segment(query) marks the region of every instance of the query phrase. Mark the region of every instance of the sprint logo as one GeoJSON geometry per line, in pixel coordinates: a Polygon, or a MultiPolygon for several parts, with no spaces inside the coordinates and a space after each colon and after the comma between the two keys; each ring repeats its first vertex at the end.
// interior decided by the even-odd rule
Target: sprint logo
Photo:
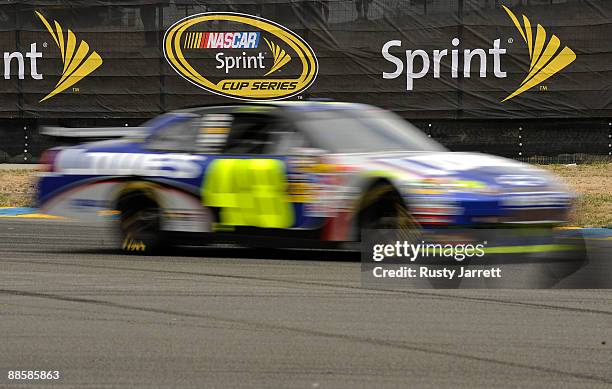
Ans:
{"type": "Polygon", "coordinates": [[[264,38],[265,41],[271,51],[273,55],[273,64],[271,68],[264,76],[267,76],[272,73],[278,70],[288,63],[291,59],[291,56],[286,53],[284,49],[282,49],[277,45],[269,41],[268,39],[264,38]]]}
{"type": "Polygon", "coordinates": [[[163,45],[165,57],[174,70],[188,81],[205,90],[227,97],[245,100],[271,100],[288,98],[297,94],[308,88],[315,80],[318,69],[316,57],[311,47],[298,35],[275,22],[251,15],[231,12],[208,12],[189,16],[176,22],[165,32],[163,45]],[[210,32],[213,30],[222,30],[222,32],[210,32]],[[208,59],[214,55],[214,62],[208,59]],[[202,50],[208,51],[203,55],[202,50]]]}
{"type": "MultiPolygon", "coordinates": [[[[60,51],[63,67],[60,78],[52,91],[38,102],[42,102],[50,98],[72,86],[101,66],[103,61],[99,54],[94,51],[90,53],[89,45],[84,41],[78,42],[74,33],[69,28],[64,35],[64,30],[58,22],[54,20],[52,26],[41,13],[36,12],[36,14],[51,35],[53,39],[60,51]]],[[[25,68],[24,53],[18,52],[3,52],[4,79],[11,79],[11,75],[17,75],[22,81],[25,77],[25,68]]],[[[44,76],[38,72],[38,59],[43,58],[43,53],[37,50],[37,43],[31,43],[29,51],[25,53],[25,57],[29,59],[30,71],[30,77],[35,80],[41,80],[44,76]]]]}
{"type": "MultiPolygon", "coordinates": [[[[258,49],[260,38],[260,32],[190,32],[186,34],[183,44],[184,49],[258,49]]],[[[234,69],[266,69],[264,62],[265,57],[263,52],[253,55],[248,55],[244,50],[241,55],[233,56],[228,56],[221,52],[217,53],[215,58],[218,63],[216,69],[224,69],[227,75],[234,69]]],[[[273,57],[273,63],[270,69],[264,75],[264,77],[270,75],[283,67],[291,60],[291,56],[288,54],[276,44],[264,37],[264,39],[273,57]]]]}
{"type": "Polygon", "coordinates": [[[94,50],[88,57],[89,50],[89,45],[84,41],[81,40],[77,48],[76,44],[77,40],[74,33],[68,28],[65,38],[61,25],[54,20],[55,30],[40,12],[35,12],[41,20],[59,48],[62,57],[63,67],[62,74],[54,89],[46,96],[39,101],[42,102],[72,86],[91,73],[101,65],[103,61],[99,54],[94,50]]]}
{"type": "MultiPolygon", "coordinates": [[[[443,67],[450,68],[450,77],[454,79],[477,77],[484,78],[488,77],[507,78],[507,72],[503,70],[503,59],[507,52],[507,48],[502,47],[502,40],[498,38],[493,40],[490,48],[467,48],[462,50],[458,48],[461,43],[459,38],[455,37],[450,42],[452,48],[447,48],[434,50],[430,53],[420,49],[415,50],[409,49],[402,54],[392,51],[402,47],[402,40],[389,40],[383,46],[381,50],[382,57],[393,66],[382,73],[383,79],[395,79],[405,73],[406,83],[406,92],[416,89],[417,80],[432,74],[434,79],[440,79],[443,67]]],[[[526,16],[522,14],[522,24],[513,12],[505,6],[503,7],[527,45],[530,58],[528,72],[516,90],[501,101],[507,101],[536,86],[562,70],[576,60],[576,54],[567,46],[559,51],[561,44],[559,38],[553,34],[548,41],[545,29],[539,24],[534,28],[526,16]]]]}
{"type": "Polygon", "coordinates": [[[530,64],[528,73],[521,83],[518,89],[505,98],[502,102],[509,100],[537,85],[559,72],[576,60],[576,55],[573,50],[566,46],[559,53],[560,41],[554,33],[546,44],[546,39],[547,35],[545,29],[539,24],[537,24],[535,35],[532,32],[532,26],[528,18],[522,14],[523,22],[523,26],[513,12],[505,6],[502,7],[508,14],[524,40],[527,44],[530,57],[530,64]]]}

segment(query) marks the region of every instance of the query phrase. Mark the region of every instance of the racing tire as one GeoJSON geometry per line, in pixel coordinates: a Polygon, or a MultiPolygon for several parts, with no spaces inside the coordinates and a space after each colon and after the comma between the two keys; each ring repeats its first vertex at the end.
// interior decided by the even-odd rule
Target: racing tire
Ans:
{"type": "Polygon", "coordinates": [[[385,242],[386,240],[393,241],[399,240],[416,241],[420,238],[420,227],[411,215],[408,208],[400,195],[392,185],[385,183],[381,183],[372,187],[364,198],[364,203],[359,217],[360,235],[362,235],[366,232],[375,236],[370,235],[369,240],[385,242]]]}
{"type": "Polygon", "coordinates": [[[123,195],[117,203],[117,209],[120,213],[120,242],[122,251],[132,254],[160,254],[166,247],[166,237],[161,227],[162,221],[162,210],[156,201],[142,193],[135,192],[123,195]]]}

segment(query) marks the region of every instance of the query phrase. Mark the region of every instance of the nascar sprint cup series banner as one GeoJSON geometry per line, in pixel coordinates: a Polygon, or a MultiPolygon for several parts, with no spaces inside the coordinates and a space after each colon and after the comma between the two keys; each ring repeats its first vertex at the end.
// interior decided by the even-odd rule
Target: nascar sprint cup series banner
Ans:
{"type": "Polygon", "coordinates": [[[245,100],[323,98],[369,103],[392,109],[409,118],[463,118],[488,119],[537,118],[600,118],[612,116],[612,1],[598,0],[282,0],[142,1],[4,1],[0,6],[0,48],[3,52],[0,88],[0,118],[144,118],[179,107],[245,100]]]}

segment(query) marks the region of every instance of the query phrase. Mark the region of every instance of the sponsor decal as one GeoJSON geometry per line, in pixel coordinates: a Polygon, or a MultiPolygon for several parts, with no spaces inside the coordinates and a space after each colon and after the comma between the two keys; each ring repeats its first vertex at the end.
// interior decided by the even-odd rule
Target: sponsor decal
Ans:
{"type": "Polygon", "coordinates": [[[184,41],[184,48],[219,49],[254,49],[258,48],[260,36],[260,32],[189,32],[184,41]]]}
{"type": "Polygon", "coordinates": [[[508,14],[524,40],[527,43],[530,57],[530,64],[528,73],[518,88],[501,102],[506,101],[515,97],[537,85],[559,72],[576,60],[576,55],[573,50],[566,46],[559,53],[560,41],[554,33],[545,45],[547,33],[542,25],[537,24],[535,35],[533,34],[530,20],[523,14],[523,26],[513,12],[505,6],[502,7],[508,14]]]}
{"type": "Polygon", "coordinates": [[[103,61],[99,54],[95,51],[88,55],[89,51],[89,46],[87,42],[81,40],[77,47],[76,43],[77,41],[75,34],[68,28],[65,37],[61,26],[57,21],[54,21],[55,31],[41,13],[35,12],[43,23],[60,50],[63,66],[62,74],[54,89],[39,102],[44,101],[72,86],[101,66],[103,61]]]}
{"type": "MultiPolygon", "coordinates": [[[[403,41],[399,40],[392,40],[385,43],[382,48],[382,54],[385,59],[395,65],[396,69],[392,72],[383,72],[383,79],[394,79],[398,77],[405,71],[406,77],[406,90],[411,92],[414,88],[414,80],[422,78],[428,74],[432,68],[434,78],[440,78],[441,70],[441,65],[445,57],[449,57],[449,49],[433,50],[431,59],[426,50],[405,50],[406,62],[405,66],[403,60],[389,52],[390,48],[395,47],[401,47],[403,41]],[[420,69],[415,70],[415,61],[418,57],[422,65],[420,69]]],[[[464,67],[462,73],[464,78],[470,78],[473,59],[479,57],[479,70],[478,75],[482,78],[487,77],[488,61],[487,53],[492,57],[493,67],[493,73],[496,78],[506,78],[507,73],[501,70],[501,56],[506,53],[506,49],[500,48],[500,38],[493,41],[493,47],[486,51],[483,49],[465,49],[463,52],[463,61],[460,61],[460,51],[457,49],[450,49],[451,73],[451,78],[459,78],[461,64],[464,67]]],[[[450,42],[453,47],[459,46],[460,42],[459,38],[455,38],[450,42]]]]}
{"type": "Polygon", "coordinates": [[[508,186],[528,187],[535,186],[542,186],[546,185],[547,181],[545,178],[531,175],[503,175],[496,178],[496,182],[501,185],[508,186]]]}
{"type": "Polygon", "coordinates": [[[132,252],[133,251],[140,251],[144,252],[146,249],[146,245],[143,241],[139,240],[133,238],[128,236],[128,237],[124,238],[122,245],[123,250],[132,252]]]}
{"type": "MultiPolygon", "coordinates": [[[[381,51],[383,58],[395,66],[395,70],[391,72],[382,72],[383,79],[395,79],[405,72],[406,80],[406,91],[412,91],[415,87],[415,81],[424,77],[431,72],[434,78],[440,78],[442,65],[450,62],[451,78],[469,78],[473,75],[472,68],[478,66],[477,76],[484,78],[491,75],[489,64],[492,62],[492,75],[497,78],[506,78],[508,73],[502,70],[502,56],[507,53],[507,49],[501,46],[501,38],[493,40],[492,47],[487,49],[480,48],[459,50],[453,49],[433,50],[431,54],[424,50],[405,50],[405,60],[391,53],[389,49],[402,46],[402,40],[390,40],[384,44],[381,51]]],[[[529,70],[517,89],[501,101],[505,102],[536,86],[562,70],[575,61],[576,55],[574,51],[566,46],[559,51],[561,44],[559,38],[553,34],[548,41],[545,28],[539,24],[534,28],[526,16],[522,15],[523,24],[507,6],[502,6],[519,32],[526,44],[529,52],[529,70]]],[[[460,39],[455,37],[450,41],[453,48],[460,46],[460,39]]]]}
{"type": "Polygon", "coordinates": [[[193,15],[178,21],[166,31],[163,44],[165,57],[176,72],[191,83],[207,91],[224,96],[244,100],[273,100],[291,97],[307,89],[315,80],[318,69],[317,59],[312,49],[301,37],[288,29],[272,21],[246,14],[223,12],[214,12],[193,15]]]}
{"type": "Polygon", "coordinates": [[[183,154],[150,154],[128,153],[98,152],[90,152],[80,149],[68,149],[61,152],[57,157],[56,166],[57,171],[66,175],[98,175],[119,176],[164,177],[180,179],[197,178],[201,173],[200,162],[204,161],[206,157],[183,154]]]}
{"type": "MultiPolygon", "coordinates": [[[[71,87],[102,65],[103,61],[99,54],[95,51],[90,52],[89,44],[83,40],[79,41],[71,29],[67,29],[65,32],[61,25],[58,21],[54,20],[52,25],[39,11],[34,12],[42,22],[60,51],[63,65],[60,78],[57,82],[53,90],[38,102],[42,102],[71,87]]],[[[24,53],[18,52],[3,52],[4,78],[10,80],[12,66],[17,66],[17,75],[19,79],[25,79],[25,70],[24,53]]],[[[37,60],[43,57],[43,53],[38,51],[36,42],[30,44],[30,51],[25,53],[25,57],[29,59],[30,63],[30,75],[32,79],[39,80],[44,78],[43,74],[38,73],[37,60]]],[[[47,47],[46,41],[42,47],[47,47]]]]}
{"type": "Polygon", "coordinates": [[[201,192],[202,204],[208,207],[220,208],[219,219],[221,225],[230,226],[253,226],[267,228],[289,228],[294,224],[295,218],[294,210],[287,191],[288,184],[284,165],[282,161],[274,159],[243,159],[235,158],[229,159],[221,158],[211,162],[204,176],[201,192]]]}
{"type": "Polygon", "coordinates": [[[505,197],[502,201],[503,206],[510,207],[522,207],[545,206],[570,206],[571,199],[567,195],[550,193],[542,193],[544,194],[526,195],[517,195],[505,197]]]}

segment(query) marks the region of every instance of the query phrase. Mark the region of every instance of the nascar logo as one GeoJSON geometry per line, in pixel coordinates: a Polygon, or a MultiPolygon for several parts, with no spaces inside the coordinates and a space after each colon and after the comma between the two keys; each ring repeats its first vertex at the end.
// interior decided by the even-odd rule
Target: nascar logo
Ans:
{"type": "Polygon", "coordinates": [[[184,47],[190,49],[254,49],[258,48],[260,37],[260,32],[191,32],[186,35],[184,42],[184,47]]]}
{"type": "Polygon", "coordinates": [[[299,35],[272,21],[251,15],[228,12],[211,12],[192,15],[178,21],[167,30],[164,36],[163,48],[166,59],[176,72],[191,83],[207,91],[227,97],[246,100],[263,100],[284,99],[298,94],[311,86],[317,76],[318,66],[316,57],[312,49],[299,35]],[[204,49],[212,51],[204,54],[200,51],[192,49],[204,49]]]}

